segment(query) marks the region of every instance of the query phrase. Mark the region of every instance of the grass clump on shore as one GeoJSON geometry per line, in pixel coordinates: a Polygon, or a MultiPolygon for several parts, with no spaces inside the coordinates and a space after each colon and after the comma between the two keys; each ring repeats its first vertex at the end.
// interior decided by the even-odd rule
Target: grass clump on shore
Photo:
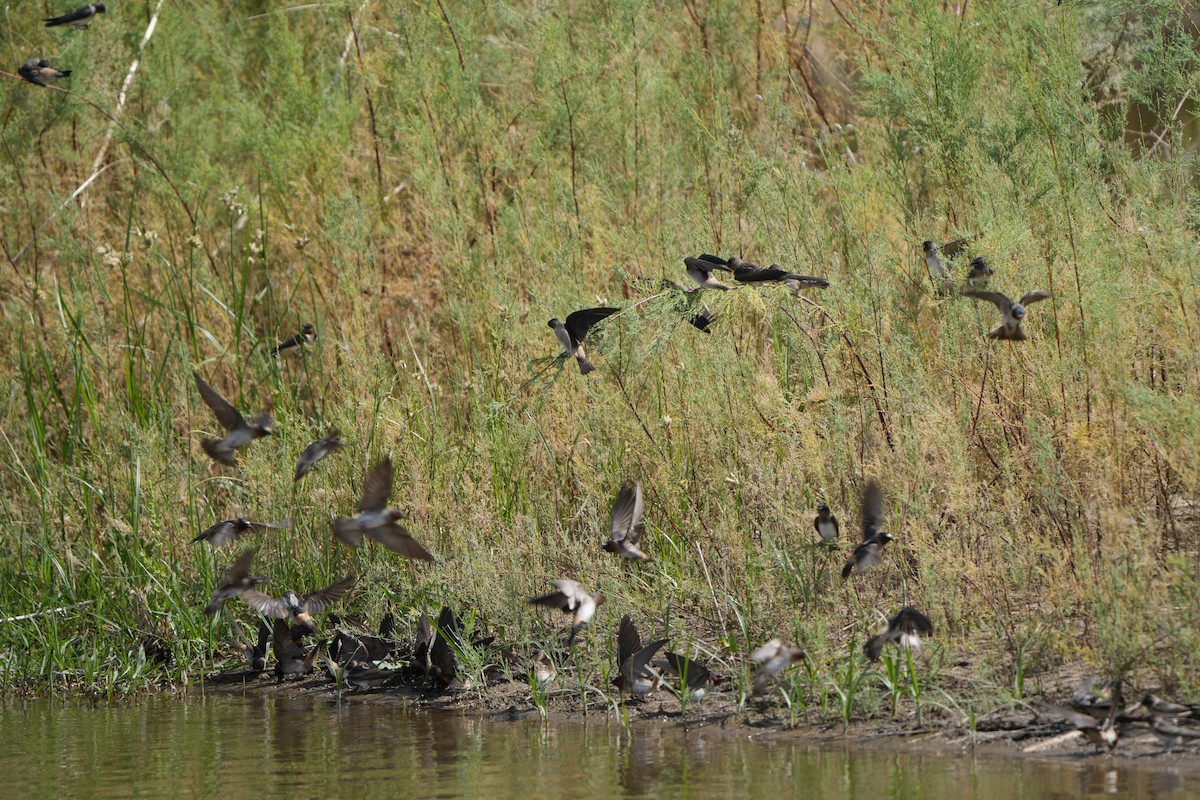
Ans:
{"type": "Polygon", "coordinates": [[[45,33],[19,14],[4,19],[11,51],[39,48],[72,74],[69,95],[10,81],[0,173],[3,311],[0,413],[0,679],[6,687],[72,687],[103,694],[202,676],[231,630],[200,611],[231,553],[188,543],[197,532],[223,517],[294,518],[293,528],[256,535],[272,590],[318,586],[351,568],[361,576],[346,610],[375,618],[388,601],[409,619],[444,602],[477,611],[478,623],[530,651],[557,634],[523,603],[556,576],[575,577],[610,598],[582,639],[596,685],[620,615],[710,644],[735,672],[754,646],[778,634],[808,650],[812,674],[797,669],[785,697],[846,719],[889,697],[856,663],[861,641],[904,604],[924,609],[938,631],[920,684],[894,674],[891,695],[1023,696],[1059,668],[1077,664],[1197,697],[1197,526],[1200,376],[1190,87],[1196,82],[1195,31],[1169,3],[971,4],[963,16],[924,0],[854,10],[722,2],[668,9],[635,1],[557,9],[529,3],[390,7],[368,1],[237,15],[225,7],[163,8],[126,102],[117,97],[147,20],[128,6],[80,32],[45,33]],[[684,281],[682,258],[706,250],[829,278],[832,287],[794,297],[781,287],[654,297],[615,318],[588,342],[596,374],[544,367],[557,348],[544,321],[590,305],[628,305],[656,294],[660,277],[684,281]],[[1026,319],[1030,342],[991,342],[992,306],[934,292],[919,243],[977,233],[999,292],[1053,291],[1026,319]],[[410,567],[378,549],[335,548],[329,519],[352,511],[368,466],[386,454],[396,466],[396,501],[437,564],[410,567]],[[212,468],[198,442],[217,427],[191,386],[193,367],[245,413],[270,407],[278,432],[242,452],[237,468],[212,468]],[[881,568],[843,582],[837,573],[857,533],[857,501],[867,475],[883,483],[891,544],[881,568]],[[637,478],[646,489],[649,565],[622,564],[600,551],[616,486],[637,478]],[[341,429],[347,447],[293,485],[294,458],[329,427],[341,429]],[[811,517],[822,500],[842,519],[842,554],[818,548],[811,517]],[[278,362],[269,349],[311,320],[319,339],[305,359],[278,362]],[[710,336],[685,323],[701,301],[718,315],[710,336]],[[79,95],[120,118],[104,164],[91,165],[112,123],[79,95]]]}

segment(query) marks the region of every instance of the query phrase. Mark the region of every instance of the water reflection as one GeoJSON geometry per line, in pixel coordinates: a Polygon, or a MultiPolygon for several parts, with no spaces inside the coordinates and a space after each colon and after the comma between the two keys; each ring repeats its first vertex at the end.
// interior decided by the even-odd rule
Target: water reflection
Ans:
{"type": "Polygon", "coordinates": [[[412,710],[382,697],[337,704],[327,697],[195,696],[153,699],[116,707],[43,701],[5,706],[0,713],[0,761],[7,797],[119,797],[152,796],[264,797],[445,798],[537,797],[562,798],[868,797],[873,798],[1050,798],[1120,796],[1155,798],[1200,796],[1197,774],[1099,759],[1057,762],[909,755],[862,749],[815,748],[785,735],[765,742],[714,730],[682,731],[672,727],[635,727],[633,736],[606,719],[544,724],[535,717],[518,721],[412,710]]]}

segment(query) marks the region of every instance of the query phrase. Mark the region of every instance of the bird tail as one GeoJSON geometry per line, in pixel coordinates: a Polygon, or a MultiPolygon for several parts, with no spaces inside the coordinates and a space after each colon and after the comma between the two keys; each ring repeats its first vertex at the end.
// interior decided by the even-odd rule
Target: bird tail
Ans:
{"type": "Polygon", "coordinates": [[[362,532],[357,526],[353,519],[342,517],[336,517],[333,523],[333,535],[340,541],[352,547],[360,547],[362,539],[362,532]]]}
{"type": "Polygon", "coordinates": [[[60,70],[57,77],[68,77],[72,74],[72,70],[60,70]]]}
{"type": "Polygon", "coordinates": [[[882,634],[871,637],[866,643],[864,647],[865,652],[870,661],[877,662],[880,658],[883,647],[887,640],[886,634],[882,634]]]}
{"type": "Polygon", "coordinates": [[[581,373],[585,375],[593,372],[595,368],[585,355],[576,355],[576,359],[578,363],[581,373]]]}

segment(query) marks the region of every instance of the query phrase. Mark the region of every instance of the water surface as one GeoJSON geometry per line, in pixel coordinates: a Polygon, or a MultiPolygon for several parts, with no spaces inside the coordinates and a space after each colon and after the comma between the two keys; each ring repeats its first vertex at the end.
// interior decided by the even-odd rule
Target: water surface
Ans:
{"type": "Polygon", "coordinates": [[[269,697],[198,693],[182,697],[159,697],[110,707],[59,701],[11,703],[0,709],[0,768],[7,797],[108,798],[140,797],[301,798],[562,798],[758,798],[803,797],[892,798],[1058,798],[1107,795],[1153,798],[1200,797],[1196,774],[1105,759],[1053,762],[991,757],[913,755],[820,745],[786,734],[766,738],[711,729],[685,731],[670,725],[634,725],[631,735],[618,724],[600,717],[586,721],[548,722],[408,709],[389,700],[336,702],[330,697],[269,697]]]}

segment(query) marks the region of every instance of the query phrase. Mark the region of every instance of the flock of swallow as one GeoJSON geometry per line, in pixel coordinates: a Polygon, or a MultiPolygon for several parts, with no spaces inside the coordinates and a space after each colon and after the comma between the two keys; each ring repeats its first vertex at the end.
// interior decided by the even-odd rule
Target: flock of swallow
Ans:
{"type": "MultiPolygon", "coordinates": [[[[43,58],[30,58],[18,68],[18,73],[23,79],[39,86],[48,86],[47,81],[70,77],[72,70],[60,70],[43,58]]],[[[106,7],[102,2],[83,6],[69,13],[56,17],[44,18],[45,27],[69,26],[78,29],[87,27],[97,14],[106,13],[106,7]]]]}

